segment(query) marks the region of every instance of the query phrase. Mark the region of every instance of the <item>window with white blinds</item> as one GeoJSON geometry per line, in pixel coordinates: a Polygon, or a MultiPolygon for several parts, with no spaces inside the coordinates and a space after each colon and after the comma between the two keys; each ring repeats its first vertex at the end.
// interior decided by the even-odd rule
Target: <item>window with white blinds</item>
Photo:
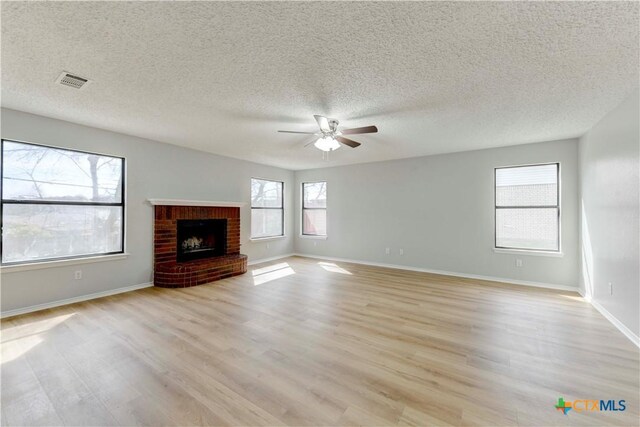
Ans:
{"type": "Polygon", "coordinates": [[[560,224],[559,163],[548,164],[495,168],[495,248],[558,252],[560,248],[560,224]]]}

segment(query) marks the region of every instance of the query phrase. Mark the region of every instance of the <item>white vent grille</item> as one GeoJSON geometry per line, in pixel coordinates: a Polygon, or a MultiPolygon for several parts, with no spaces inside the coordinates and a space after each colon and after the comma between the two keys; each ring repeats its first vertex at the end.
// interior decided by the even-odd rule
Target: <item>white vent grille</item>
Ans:
{"type": "Polygon", "coordinates": [[[67,72],[63,72],[58,78],[56,82],[62,85],[68,86],[73,88],[80,89],[86,86],[90,82],[89,80],[79,76],[71,74],[67,72]]]}

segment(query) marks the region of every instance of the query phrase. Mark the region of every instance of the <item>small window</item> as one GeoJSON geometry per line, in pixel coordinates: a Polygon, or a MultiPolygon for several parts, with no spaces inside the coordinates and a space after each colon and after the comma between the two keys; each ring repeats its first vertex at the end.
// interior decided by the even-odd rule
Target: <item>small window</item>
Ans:
{"type": "Polygon", "coordinates": [[[495,247],[498,248],[558,252],[560,248],[560,212],[559,163],[550,164],[497,168],[495,170],[495,247]]]}
{"type": "Polygon", "coordinates": [[[303,199],[302,208],[302,234],[313,236],[327,236],[327,200],[326,196],[327,182],[311,182],[302,184],[303,199]]]}
{"type": "Polygon", "coordinates": [[[257,239],[271,237],[284,236],[283,182],[251,178],[251,239],[257,239]]]}
{"type": "Polygon", "coordinates": [[[1,211],[2,225],[1,242],[2,264],[7,265],[47,260],[74,258],[119,253],[124,251],[124,159],[117,157],[6,140],[2,140],[2,160],[1,211]]]}

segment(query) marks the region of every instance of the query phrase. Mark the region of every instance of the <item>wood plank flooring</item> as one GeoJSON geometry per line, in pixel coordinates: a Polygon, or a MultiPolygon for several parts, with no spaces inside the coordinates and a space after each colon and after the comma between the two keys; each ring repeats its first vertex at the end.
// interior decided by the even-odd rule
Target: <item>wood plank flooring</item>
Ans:
{"type": "Polygon", "coordinates": [[[405,271],[294,257],[255,266],[245,275],[202,286],[178,290],[151,288],[2,320],[1,420],[3,425],[476,425],[493,426],[638,425],[639,397],[639,350],[577,294],[405,271]],[[575,412],[564,415],[553,407],[560,395],[566,399],[626,399],[626,412],[575,412]]]}

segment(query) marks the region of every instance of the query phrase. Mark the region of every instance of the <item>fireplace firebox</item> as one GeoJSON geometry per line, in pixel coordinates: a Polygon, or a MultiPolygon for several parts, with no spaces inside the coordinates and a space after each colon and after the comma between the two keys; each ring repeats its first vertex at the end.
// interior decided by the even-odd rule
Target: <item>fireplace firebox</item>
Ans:
{"type": "Polygon", "coordinates": [[[227,243],[226,241],[227,225],[227,219],[205,219],[201,220],[177,220],[177,262],[182,262],[225,255],[227,243]]]}

